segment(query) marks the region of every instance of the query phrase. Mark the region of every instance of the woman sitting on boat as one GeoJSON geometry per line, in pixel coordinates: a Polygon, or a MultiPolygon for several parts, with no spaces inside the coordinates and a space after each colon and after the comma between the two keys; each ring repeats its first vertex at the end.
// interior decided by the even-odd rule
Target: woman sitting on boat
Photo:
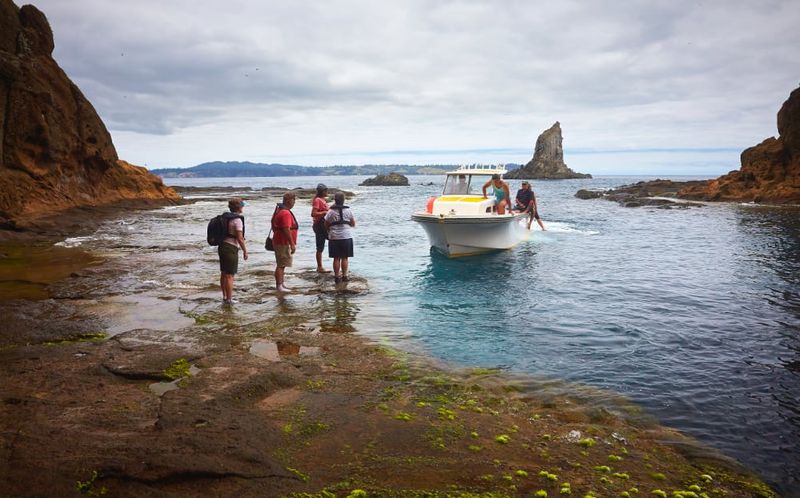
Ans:
{"type": "Polygon", "coordinates": [[[493,174],[491,180],[485,183],[482,188],[484,198],[487,198],[487,188],[491,185],[493,189],[493,194],[495,198],[495,206],[499,215],[504,215],[507,207],[511,211],[510,195],[509,186],[501,178],[499,174],[493,174]]]}

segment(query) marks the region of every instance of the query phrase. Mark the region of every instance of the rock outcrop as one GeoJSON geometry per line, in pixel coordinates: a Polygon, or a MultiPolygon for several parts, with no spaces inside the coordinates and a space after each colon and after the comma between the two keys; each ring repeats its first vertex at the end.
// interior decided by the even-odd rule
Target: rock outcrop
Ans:
{"type": "Polygon", "coordinates": [[[574,196],[585,200],[600,198],[617,202],[624,207],[655,207],[668,209],[673,208],[703,207],[703,204],[676,200],[677,192],[683,189],[707,185],[708,181],[689,181],[677,182],[669,180],[658,179],[650,181],[643,181],[606,190],[591,190],[581,189],[574,196]]]}
{"type": "Polygon", "coordinates": [[[25,221],[75,207],[108,205],[119,201],[142,200],[161,202],[177,201],[179,196],[144,168],[119,160],[109,132],[91,104],[53,59],[54,39],[50,26],[44,14],[31,4],[18,8],[11,0],[0,0],[0,138],[0,226],[11,228],[24,226],[25,221]]]}
{"type": "Polygon", "coordinates": [[[378,175],[372,178],[368,178],[358,185],[365,186],[408,186],[409,182],[406,176],[393,172],[386,175],[378,175]]]}
{"type": "Polygon", "coordinates": [[[570,169],[564,162],[563,156],[562,137],[560,123],[556,122],[552,127],[545,131],[538,137],[535,148],[533,158],[523,167],[509,172],[503,177],[513,179],[560,179],[591,178],[590,174],[577,173],[570,169]]]}
{"type": "Polygon", "coordinates": [[[678,196],[683,198],[714,201],[730,201],[781,204],[800,204],[800,88],[796,88],[790,95],[777,114],[778,138],[770,137],[758,145],[744,150],[741,155],[741,168],[710,182],[704,186],[689,187],[678,192],[678,196]]]}

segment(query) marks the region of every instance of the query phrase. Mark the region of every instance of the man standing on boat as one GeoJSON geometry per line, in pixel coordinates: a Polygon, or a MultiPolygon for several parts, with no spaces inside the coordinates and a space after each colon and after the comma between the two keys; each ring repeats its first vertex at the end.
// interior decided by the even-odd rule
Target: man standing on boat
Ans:
{"type": "Polygon", "coordinates": [[[485,183],[482,188],[483,197],[487,199],[487,188],[491,185],[493,189],[493,194],[495,198],[495,206],[499,215],[504,215],[507,207],[510,213],[511,210],[510,195],[509,186],[501,178],[499,174],[493,174],[491,180],[485,183]]]}
{"type": "Polygon", "coordinates": [[[523,181],[521,185],[522,188],[517,192],[515,201],[516,209],[522,212],[528,213],[527,229],[530,230],[533,219],[535,219],[543,231],[545,231],[542,221],[539,216],[535,194],[528,181],[523,181]]]}

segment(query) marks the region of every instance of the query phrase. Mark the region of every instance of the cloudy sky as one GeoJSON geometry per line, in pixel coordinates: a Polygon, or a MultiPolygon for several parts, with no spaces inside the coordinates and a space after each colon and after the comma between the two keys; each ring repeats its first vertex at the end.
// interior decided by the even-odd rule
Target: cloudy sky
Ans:
{"type": "Polygon", "coordinates": [[[311,165],[401,163],[405,164],[527,162],[538,134],[560,120],[567,164],[575,170],[597,174],[700,174],[712,176],[738,168],[741,150],[777,133],[775,117],[781,104],[800,83],[800,1],[532,1],[376,1],[32,0],[48,17],[55,33],[57,61],[93,103],[111,131],[121,158],[153,168],[190,166],[215,159],[311,165]]]}

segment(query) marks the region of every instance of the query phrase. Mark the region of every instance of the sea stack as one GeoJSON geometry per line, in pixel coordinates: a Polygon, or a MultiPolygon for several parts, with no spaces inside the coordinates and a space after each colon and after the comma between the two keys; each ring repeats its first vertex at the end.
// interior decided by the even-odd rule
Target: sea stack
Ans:
{"type": "Polygon", "coordinates": [[[11,0],[0,0],[0,138],[0,227],[18,229],[28,220],[75,207],[106,205],[121,201],[175,202],[179,196],[143,167],[135,166],[119,159],[110,135],[94,108],[53,59],[54,40],[51,28],[44,14],[31,4],[18,8],[11,0]]]}
{"type": "Polygon", "coordinates": [[[517,179],[560,179],[591,178],[591,174],[576,173],[564,164],[562,143],[563,139],[560,124],[557,120],[553,126],[539,135],[535,147],[533,158],[524,166],[506,174],[504,178],[517,179]]]}
{"type": "Polygon", "coordinates": [[[677,193],[679,197],[700,200],[769,203],[774,204],[800,204],[800,87],[790,93],[777,115],[778,138],[770,137],[759,144],[743,151],[740,158],[741,168],[711,181],[706,185],[686,188],[677,193]]]}

